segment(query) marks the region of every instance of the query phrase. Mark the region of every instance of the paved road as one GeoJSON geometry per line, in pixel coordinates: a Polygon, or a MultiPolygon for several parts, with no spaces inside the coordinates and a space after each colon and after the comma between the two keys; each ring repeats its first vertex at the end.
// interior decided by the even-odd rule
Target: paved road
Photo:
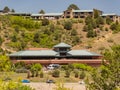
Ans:
{"type": "MultiPolygon", "coordinates": [[[[36,83],[30,82],[32,83],[27,83],[24,85],[28,85],[34,88],[36,89],[34,90],[55,90],[55,84],[51,84],[43,83],[36,83]]],[[[65,83],[64,86],[68,88],[71,88],[73,90],[86,90],[85,87],[85,85],[81,85],[77,83],[65,83]]]]}

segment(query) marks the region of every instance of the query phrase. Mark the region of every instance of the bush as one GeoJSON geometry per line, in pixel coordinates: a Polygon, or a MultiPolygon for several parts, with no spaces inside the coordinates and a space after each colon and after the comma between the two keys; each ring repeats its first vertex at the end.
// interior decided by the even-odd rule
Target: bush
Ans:
{"type": "Polygon", "coordinates": [[[68,68],[72,70],[74,69],[74,68],[73,64],[68,64],[68,68]]]}
{"type": "Polygon", "coordinates": [[[15,68],[20,69],[24,67],[25,67],[25,63],[21,61],[22,62],[19,62],[15,63],[15,68]]]}
{"type": "Polygon", "coordinates": [[[106,26],[105,31],[109,31],[109,30],[106,26]]]}
{"type": "Polygon", "coordinates": [[[89,44],[88,45],[84,47],[87,49],[89,49],[93,47],[91,46],[93,45],[89,44]]]}
{"type": "Polygon", "coordinates": [[[77,69],[86,70],[88,66],[84,64],[82,64],[74,63],[73,65],[75,69],[77,69]]]}
{"type": "Polygon", "coordinates": [[[87,37],[90,38],[91,37],[92,38],[97,36],[96,32],[92,30],[89,30],[87,34],[87,37]]]}
{"type": "Polygon", "coordinates": [[[69,30],[73,29],[72,28],[72,22],[70,21],[66,21],[64,24],[64,29],[69,30]]]}
{"type": "Polygon", "coordinates": [[[40,78],[43,78],[44,77],[44,73],[42,72],[40,72],[40,78]]]}
{"type": "Polygon", "coordinates": [[[79,78],[82,79],[84,79],[86,75],[84,71],[82,71],[79,78]]]}
{"type": "Polygon", "coordinates": [[[77,70],[74,71],[75,75],[75,78],[78,78],[79,74],[79,71],[77,70]]]}
{"type": "Polygon", "coordinates": [[[49,24],[49,20],[47,19],[42,19],[42,26],[50,25],[49,24]]]}
{"type": "Polygon", "coordinates": [[[109,39],[107,40],[109,43],[113,43],[115,41],[113,39],[109,39]]]}
{"type": "Polygon", "coordinates": [[[98,50],[102,50],[101,51],[106,49],[104,48],[106,47],[101,46],[103,47],[99,47],[98,50]]]}
{"type": "Polygon", "coordinates": [[[60,75],[60,71],[56,69],[56,70],[53,71],[52,76],[55,77],[59,77],[60,75]]]}
{"type": "Polygon", "coordinates": [[[65,77],[69,78],[70,76],[70,71],[68,70],[65,71],[66,76],[65,77]]]}
{"type": "Polygon", "coordinates": [[[113,21],[108,17],[106,19],[106,24],[110,25],[113,21]]]}
{"type": "Polygon", "coordinates": [[[68,65],[62,65],[61,68],[63,70],[68,70],[68,68],[69,70],[68,65]]]}
{"type": "Polygon", "coordinates": [[[22,85],[21,83],[17,83],[12,81],[7,82],[0,80],[0,90],[36,90],[32,88],[31,87],[26,85],[22,85]]]}
{"type": "Polygon", "coordinates": [[[78,35],[77,34],[77,31],[73,29],[71,31],[71,35],[74,36],[78,35]]]}

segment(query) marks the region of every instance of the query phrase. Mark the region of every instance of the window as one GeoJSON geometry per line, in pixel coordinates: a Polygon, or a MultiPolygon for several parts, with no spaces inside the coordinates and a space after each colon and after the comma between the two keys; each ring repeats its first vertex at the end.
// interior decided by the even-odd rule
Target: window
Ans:
{"type": "Polygon", "coordinates": [[[78,18],[78,16],[74,16],[74,18],[78,18]]]}
{"type": "Polygon", "coordinates": [[[70,18],[70,16],[66,16],[66,18],[70,18]]]}
{"type": "Polygon", "coordinates": [[[67,14],[70,14],[70,12],[67,12],[67,14]]]}

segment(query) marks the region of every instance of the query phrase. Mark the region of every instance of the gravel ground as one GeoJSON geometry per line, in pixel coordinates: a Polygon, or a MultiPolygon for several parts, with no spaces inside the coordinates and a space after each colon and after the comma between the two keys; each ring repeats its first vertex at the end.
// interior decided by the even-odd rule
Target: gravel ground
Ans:
{"type": "MultiPolygon", "coordinates": [[[[35,83],[31,82],[32,83],[25,83],[25,85],[29,85],[31,87],[36,89],[34,90],[55,90],[55,84],[39,83],[35,83]]],[[[85,87],[85,85],[83,85],[76,83],[66,83],[63,85],[67,88],[69,88],[73,90],[86,90],[85,87]]]]}

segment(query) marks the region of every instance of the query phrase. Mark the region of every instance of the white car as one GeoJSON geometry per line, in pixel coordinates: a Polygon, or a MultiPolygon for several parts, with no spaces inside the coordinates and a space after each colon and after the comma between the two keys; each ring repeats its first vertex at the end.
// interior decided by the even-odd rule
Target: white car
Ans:
{"type": "Polygon", "coordinates": [[[82,81],[77,82],[80,84],[84,84],[86,83],[82,80],[82,81]]]}
{"type": "Polygon", "coordinates": [[[47,66],[47,69],[52,70],[60,67],[60,65],[58,64],[49,64],[51,65],[47,66]]]}

